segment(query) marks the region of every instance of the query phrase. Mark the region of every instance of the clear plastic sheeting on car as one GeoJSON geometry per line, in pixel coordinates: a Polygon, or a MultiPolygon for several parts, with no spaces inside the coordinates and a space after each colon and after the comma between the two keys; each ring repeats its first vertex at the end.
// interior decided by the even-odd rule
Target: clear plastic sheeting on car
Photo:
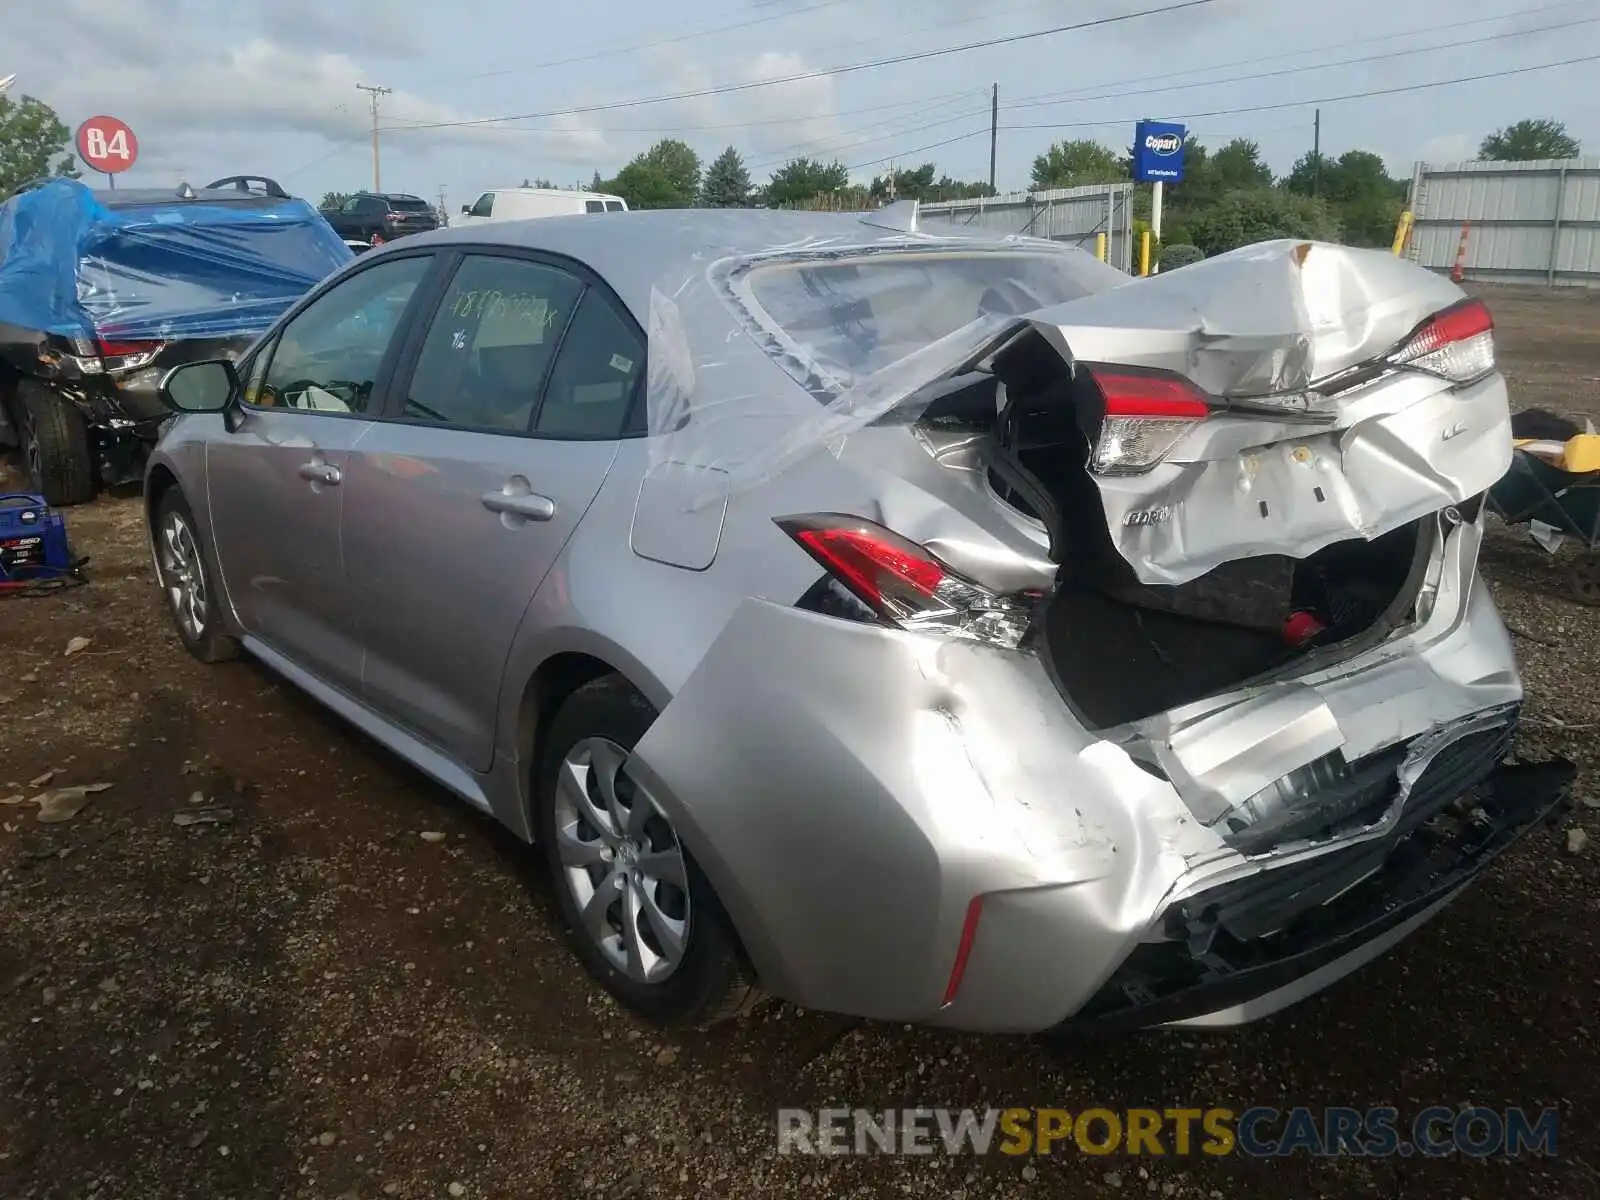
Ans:
{"type": "Polygon", "coordinates": [[[15,196],[0,207],[0,324],[40,333],[71,337],[114,336],[131,340],[247,336],[263,331],[293,302],[353,255],[322,217],[304,200],[274,200],[244,205],[213,203],[207,197],[106,206],[77,181],[59,180],[15,196]]]}
{"type": "Polygon", "coordinates": [[[840,450],[844,438],[881,417],[920,388],[982,358],[1027,325],[1027,313],[1129,283],[1129,278],[1076,247],[1031,238],[964,238],[955,233],[882,232],[858,217],[762,214],[767,236],[792,228],[801,236],[781,245],[740,239],[758,227],[732,217],[726,242],[697,251],[682,276],[657,282],[650,293],[648,409],[652,461],[699,469],[716,482],[705,498],[743,491],[779,474],[812,453],[840,450]],[[841,231],[834,236],[816,236],[819,226],[841,231]]]}

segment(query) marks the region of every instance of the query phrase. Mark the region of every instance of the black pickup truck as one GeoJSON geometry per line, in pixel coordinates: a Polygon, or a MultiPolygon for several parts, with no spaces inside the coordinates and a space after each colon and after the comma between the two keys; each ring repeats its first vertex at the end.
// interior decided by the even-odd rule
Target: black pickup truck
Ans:
{"type": "Polygon", "coordinates": [[[422,198],[406,194],[360,192],[348,197],[340,207],[333,209],[321,209],[321,214],[345,241],[379,245],[408,234],[424,232],[438,228],[440,224],[436,211],[422,198]]]}

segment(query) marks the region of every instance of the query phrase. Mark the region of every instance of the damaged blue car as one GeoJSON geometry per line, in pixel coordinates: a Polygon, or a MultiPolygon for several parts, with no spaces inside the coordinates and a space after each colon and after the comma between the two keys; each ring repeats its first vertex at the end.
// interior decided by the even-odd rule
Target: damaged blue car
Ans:
{"type": "Polygon", "coordinates": [[[272,180],[235,177],[204,188],[92,190],[76,180],[59,179],[28,185],[0,205],[0,448],[20,447],[31,489],[58,506],[87,502],[99,488],[138,481],[147,451],[167,417],[156,388],[168,368],[189,361],[237,356],[317,282],[353,257],[351,251],[310,203],[290,196],[272,180]]]}

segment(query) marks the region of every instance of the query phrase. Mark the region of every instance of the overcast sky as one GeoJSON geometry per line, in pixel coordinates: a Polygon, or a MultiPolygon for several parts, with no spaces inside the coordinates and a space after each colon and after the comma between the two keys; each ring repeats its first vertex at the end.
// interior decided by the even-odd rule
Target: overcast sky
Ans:
{"type": "Polygon", "coordinates": [[[990,84],[1000,84],[999,188],[1026,186],[1033,156],[1055,139],[1093,137],[1122,148],[1138,116],[1184,121],[1207,144],[1249,136],[1280,174],[1312,144],[1312,102],[1321,101],[1324,152],[1361,148],[1381,153],[1394,173],[1409,175],[1414,160],[1468,158],[1485,131],[1525,116],[1558,117],[1595,153],[1600,153],[1600,97],[1594,61],[1438,87],[1342,100],[1338,97],[1600,56],[1600,1],[1393,0],[1217,0],[1192,9],[912,61],[667,102],[627,103],[800,75],[1160,7],[1173,0],[922,0],[605,0],[479,0],[471,6],[395,0],[0,0],[0,75],[18,71],[16,89],[50,103],[70,126],[102,111],[127,119],[140,139],[141,161],[123,180],[145,186],[238,173],[268,174],[305,196],[372,186],[369,106],[357,83],[392,87],[381,103],[383,187],[436,197],[444,188],[453,212],[484,188],[544,176],[563,184],[609,174],[661,135],[681,136],[708,158],[733,143],[760,180],[797,153],[843,160],[863,180],[892,160],[911,167],[929,159],[956,178],[987,177],[990,84]],[[524,116],[521,120],[453,126],[447,123],[524,116]]]}

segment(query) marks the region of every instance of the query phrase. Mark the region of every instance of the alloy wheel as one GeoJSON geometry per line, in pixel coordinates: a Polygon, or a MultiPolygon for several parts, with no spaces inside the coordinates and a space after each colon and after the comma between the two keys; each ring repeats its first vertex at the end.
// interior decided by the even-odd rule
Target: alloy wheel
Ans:
{"type": "Polygon", "coordinates": [[[691,918],[686,863],[675,832],[653,800],[622,769],[629,752],[606,738],[588,738],[576,744],[562,760],[556,786],[554,831],[565,885],[575,902],[581,928],[611,965],[636,982],[654,984],[666,979],[682,964],[688,943],[691,918]]]}
{"type": "Polygon", "coordinates": [[[174,511],[166,514],[162,521],[158,549],[162,579],[174,616],[188,638],[196,642],[204,635],[208,611],[208,599],[202,562],[192,525],[179,513],[174,511]]]}

